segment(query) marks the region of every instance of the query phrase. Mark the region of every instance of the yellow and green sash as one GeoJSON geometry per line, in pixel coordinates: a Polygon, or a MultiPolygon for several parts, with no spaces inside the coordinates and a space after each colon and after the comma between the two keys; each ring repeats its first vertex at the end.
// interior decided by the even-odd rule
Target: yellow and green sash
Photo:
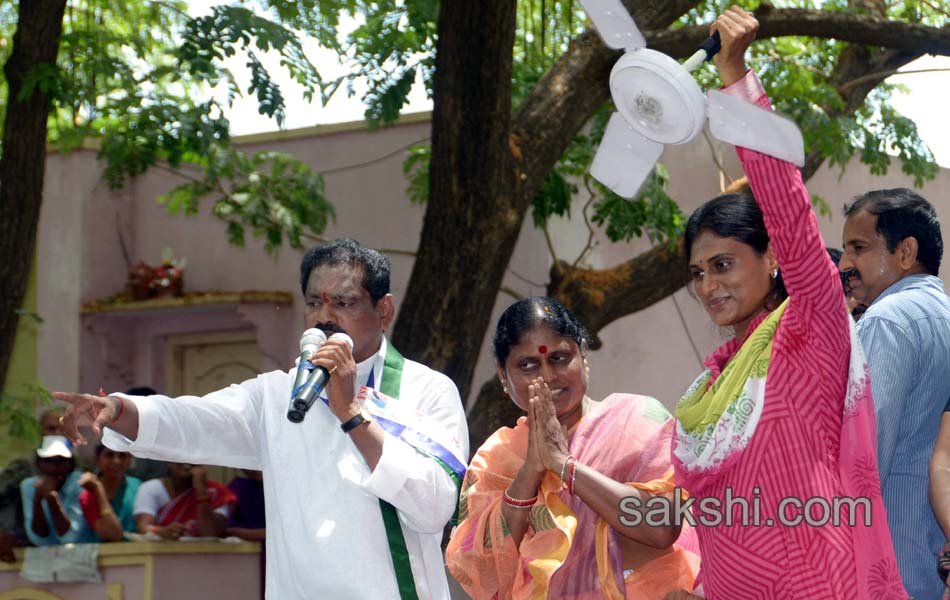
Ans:
{"type": "Polygon", "coordinates": [[[704,469],[718,466],[734,452],[746,447],[760,418],[764,401],[765,385],[773,347],[773,342],[781,317],[788,305],[788,298],[766,318],[747,339],[713,385],[708,386],[712,373],[708,368],[696,379],[678,403],[674,412],[677,422],[675,454],[687,469],[695,468],[704,469]]]}
{"type": "MultiPolygon", "coordinates": [[[[466,466],[463,457],[459,457],[448,448],[449,443],[436,441],[445,437],[436,431],[424,431],[420,423],[404,423],[393,414],[395,408],[390,401],[399,399],[405,358],[391,345],[387,345],[382,373],[379,384],[379,393],[371,394],[366,406],[382,429],[412,446],[417,452],[434,460],[450,475],[458,490],[464,477],[466,466]]],[[[383,499],[379,499],[382,515],[401,599],[406,600],[418,598],[403,530],[395,507],[383,499]]],[[[366,388],[373,389],[373,376],[371,372],[366,388]]]]}

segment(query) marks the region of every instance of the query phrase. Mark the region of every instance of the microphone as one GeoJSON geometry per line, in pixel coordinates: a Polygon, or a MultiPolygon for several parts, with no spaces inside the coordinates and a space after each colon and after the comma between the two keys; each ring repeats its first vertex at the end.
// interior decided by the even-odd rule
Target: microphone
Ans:
{"type": "MultiPolygon", "coordinates": [[[[287,416],[288,420],[294,423],[299,423],[303,421],[312,404],[329,382],[330,374],[328,370],[321,366],[312,365],[311,369],[307,371],[306,380],[300,385],[295,384],[287,416]]],[[[352,351],[353,341],[349,336],[343,333],[335,333],[328,339],[346,342],[352,351]]],[[[298,366],[297,380],[301,379],[301,368],[298,366]]],[[[301,343],[302,351],[304,342],[302,338],[301,343]]]]}
{"type": "Polygon", "coordinates": [[[299,359],[295,380],[291,394],[291,398],[295,395],[308,378],[310,373],[315,366],[309,361],[319,348],[327,339],[325,332],[317,328],[309,328],[302,334],[299,345],[301,353],[299,359]]]}

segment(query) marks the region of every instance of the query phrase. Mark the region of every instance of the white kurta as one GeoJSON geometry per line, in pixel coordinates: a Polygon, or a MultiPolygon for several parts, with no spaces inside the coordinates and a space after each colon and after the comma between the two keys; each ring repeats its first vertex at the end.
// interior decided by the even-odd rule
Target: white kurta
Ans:
{"type": "MultiPolygon", "coordinates": [[[[451,478],[436,461],[418,453],[408,444],[387,434],[379,463],[372,473],[350,437],[341,431],[339,421],[322,401],[316,401],[301,425],[289,422],[286,416],[295,370],[271,372],[201,397],[122,397],[135,403],[139,412],[139,433],[133,442],[107,428],[103,440],[106,446],[142,457],[197,464],[208,464],[263,470],[267,525],[266,594],[270,599],[361,598],[399,598],[398,589],[378,499],[385,499],[398,510],[419,598],[448,599],[449,593],[440,546],[442,531],[456,507],[457,489],[451,478]]],[[[468,457],[467,423],[456,386],[449,378],[418,363],[405,360],[398,403],[409,403],[443,429],[458,446],[451,450],[460,457],[468,457]]],[[[358,365],[357,387],[365,384],[372,369],[375,389],[379,388],[387,342],[384,338],[379,353],[358,365]]]]}

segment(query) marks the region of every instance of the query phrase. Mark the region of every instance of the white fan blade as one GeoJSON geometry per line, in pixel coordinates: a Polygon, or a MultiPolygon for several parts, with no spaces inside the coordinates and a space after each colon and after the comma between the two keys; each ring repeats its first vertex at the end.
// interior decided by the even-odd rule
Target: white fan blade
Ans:
{"type": "Polygon", "coordinates": [[[652,169],[663,150],[663,145],[646,138],[629,126],[620,113],[616,111],[611,117],[600,145],[591,166],[590,172],[592,176],[621,197],[628,198],[634,197],[645,179],[652,169]]]}
{"type": "Polygon", "coordinates": [[[631,15],[619,0],[581,0],[581,3],[606,45],[612,48],[631,50],[646,47],[646,42],[631,15]]]}
{"type": "Polygon", "coordinates": [[[710,90],[708,94],[710,131],[716,138],[736,146],[748,148],[795,164],[801,168],[805,164],[804,144],[801,132],[796,124],[789,118],[767,110],[718,90],[710,90]]]}

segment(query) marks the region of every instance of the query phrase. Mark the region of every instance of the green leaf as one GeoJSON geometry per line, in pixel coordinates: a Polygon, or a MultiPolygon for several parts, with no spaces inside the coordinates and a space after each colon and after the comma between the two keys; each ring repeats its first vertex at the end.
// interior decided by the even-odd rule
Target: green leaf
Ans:
{"type": "Polygon", "coordinates": [[[233,222],[229,222],[227,226],[228,241],[232,244],[239,247],[244,247],[245,243],[244,228],[239,223],[233,222]]]}
{"type": "Polygon", "coordinates": [[[407,193],[411,202],[415,204],[425,204],[429,197],[429,168],[431,157],[431,146],[427,144],[413,145],[407,151],[407,155],[403,163],[402,170],[409,182],[407,193]]]}
{"type": "Polygon", "coordinates": [[[371,129],[382,123],[389,123],[394,121],[398,118],[401,108],[407,103],[410,90],[416,75],[416,67],[403,69],[397,77],[380,83],[371,88],[364,99],[368,104],[365,114],[366,118],[370,125],[371,129]]]}
{"type": "Polygon", "coordinates": [[[22,384],[14,386],[8,391],[0,392],[0,430],[5,430],[9,437],[24,440],[33,445],[38,445],[41,438],[41,430],[36,415],[41,407],[51,405],[53,400],[50,393],[39,381],[28,384],[22,384]]]}
{"type": "Polygon", "coordinates": [[[534,225],[539,228],[543,227],[551,216],[555,215],[570,218],[570,210],[573,196],[577,191],[577,186],[569,182],[558,170],[553,170],[547,177],[542,187],[535,196],[532,206],[532,214],[534,225]]]}
{"type": "Polygon", "coordinates": [[[14,312],[21,317],[25,318],[37,325],[44,323],[44,320],[38,313],[21,309],[16,309],[14,312]]]}

